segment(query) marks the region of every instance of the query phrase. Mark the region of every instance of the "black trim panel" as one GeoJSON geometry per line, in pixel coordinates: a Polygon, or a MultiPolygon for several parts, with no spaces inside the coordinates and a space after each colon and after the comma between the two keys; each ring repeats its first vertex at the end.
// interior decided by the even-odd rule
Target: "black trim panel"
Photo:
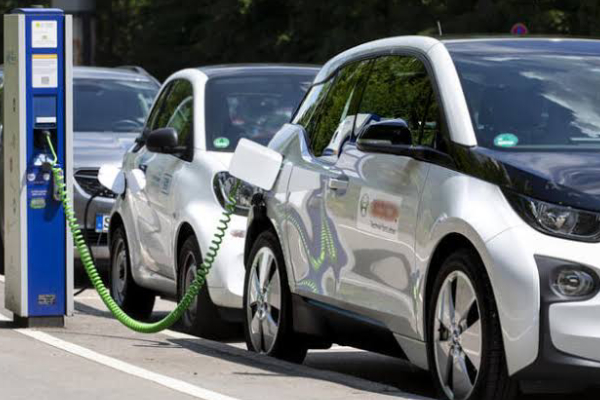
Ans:
{"type": "Polygon", "coordinates": [[[354,347],[390,356],[407,359],[406,355],[403,351],[390,330],[379,322],[319,301],[305,298],[297,294],[292,294],[294,330],[306,336],[310,347],[327,347],[332,343],[354,347]]]}

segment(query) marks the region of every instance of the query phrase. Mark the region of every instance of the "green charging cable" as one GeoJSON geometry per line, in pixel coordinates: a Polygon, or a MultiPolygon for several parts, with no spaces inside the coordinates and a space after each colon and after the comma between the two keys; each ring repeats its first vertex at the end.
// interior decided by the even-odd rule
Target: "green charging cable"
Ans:
{"type": "Polygon", "coordinates": [[[144,333],[155,333],[171,327],[183,314],[195,298],[206,281],[206,277],[218,253],[236,205],[235,195],[239,186],[239,180],[235,183],[229,195],[229,202],[226,206],[221,219],[206,256],[198,269],[195,280],[191,284],[181,301],[174,310],[162,319],[153,323],[147,323],[135,320],[126,314],[113,299],[102,281],[94,264],[88,247],[84,239],[74,214],[73,208],[69,201],[62,170],[58,163],[58,159],[51,140],[50,135],[46,135],[47,142],[54,158],[51,164],[55,184],[58,190],[58,194],[63,206],[67,223],[72,233],[74,243],[89,278],[104,303],[118,321],[127,327],[137,332],[144,333]]]}

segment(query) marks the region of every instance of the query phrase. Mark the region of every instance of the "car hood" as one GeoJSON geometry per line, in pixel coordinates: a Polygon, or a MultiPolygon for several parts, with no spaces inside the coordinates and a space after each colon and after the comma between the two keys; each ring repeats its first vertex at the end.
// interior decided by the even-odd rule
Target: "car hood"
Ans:
{"type": "Polygon", "coordinates": [[[123,157],[126,152],[133,144],[139,133],[90,132],[74,132],[73,147],[74,169],[98,168],[106,164],[121,166],[123,157]]]}
{"type": "Polygon", "coordinates": [[[478,153],[489,160],[485,163],[488,177],[495,176],[494,181],[507,189],[535,198],[546,201],[594,211],[600,211],[600,154],[588,151],[554,152],[543,152],[497,151],[486,149],[479,149],[478,153]]]}

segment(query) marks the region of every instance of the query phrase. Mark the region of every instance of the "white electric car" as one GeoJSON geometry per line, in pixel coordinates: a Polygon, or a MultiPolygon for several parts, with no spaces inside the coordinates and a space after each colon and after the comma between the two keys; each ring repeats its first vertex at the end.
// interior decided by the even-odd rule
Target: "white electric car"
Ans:
{"type": "Polygon", "coordinates": [[[440,41],[424,37],[397,37],[364,44],[336,56],[322,68],[294,118],[277,133],[268,146],[284,157],[274,188],[253,196],[245,247],[245,329],[247,344],[251,350],[294,361],[302,361],[308,348],[340,343],[406,358],[417,366],[429,370],[442,399],[513,399],[518,390],[537,391],[580,389],[600,381],[600,49],[600,41],[545,39],[484,39],[440,41]],[[345,141],[334,137],[352,118],[356,120],[345,141]]]}
{"type": "MultiPolygon", "coordinates": [[[[111,257],[110,287],[113,296],[126,311],[140,318],[149,318],[157,294],[180,298],[195,277],[196,269],[207,252],[227,201],[233,180],[227,172],[232,153],[239,139],[244,138],[266,144],[280,127],[289,120],[318,71],[317,67],[284,65],[224,65],[183,70],[174,74],[164,83],[149,115],[144,132],[125,156],[123,163],[124,176],[135,170],[144,171],[146,186],[141,190],[126,190],[117,200],[110,217],[109,238],[111,257]]],[[[244,185],[238,192],[238,204],[214,265],[197,303],[187,311],[182,320],[185,328],[204,337],[218,338],[229,333],[241,319],[244,269],[243,254],[246,219],[252,189],[244,185]]]]}

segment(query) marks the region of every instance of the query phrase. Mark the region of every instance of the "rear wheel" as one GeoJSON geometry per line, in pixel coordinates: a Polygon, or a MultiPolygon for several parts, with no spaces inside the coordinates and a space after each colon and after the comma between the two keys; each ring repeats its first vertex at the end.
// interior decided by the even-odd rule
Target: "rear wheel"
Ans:
{"type": "Polygon", "coordinates": [[[130,257],[127,244],[124,227],[117,227],[111,237],[110,289],[111,295],[116,302],[127,314],[136,319],[145,320],[151,316],[155,300],[155,293],[138,285],[133,278],[131,271],[130,257]]]}
{"type": "Polygon", "coordinates": [[[428,348],[430,369],[438,391],[443,399],[460,400],[488,399],[493,400],[510,400],[516,396],[517,385],[508,375],[502,338],[500,324],[491,286],[479,257],[473,251],[459,250],[447,258],[438,274],[433,288],[428,318],[428,348]]]}
{"type": "Polygon", "coordinates": [[[282,252],[276,236],[272,232],[268,231],[259,235],[251,251],[246,269],[244,292],[244,328],[247,346],[249,350],[265,354],[289,361],[301,363],[307,355],[307,347],[302,339],[293,332],[291,295],[288,284],[282,252]]]}
{"type": "MultiPolygon", "coordinates": [[[[183,314],[181,321],[184,330],[192,334],[209,339],[215,339],[219,340],[232,338],[239,334],[239,324],[237,324],[223,320],[216,305],[211,300],[206,282],[201,289],[197,297],[183,314]]],[[[197,276],[197,267],[201,264],[202,260],[199,247],[195,236],[190,236],[185,241],[180,251],[178,264],[179,268],[178,289],[178,299],[181,300],[197,276]]]]}

